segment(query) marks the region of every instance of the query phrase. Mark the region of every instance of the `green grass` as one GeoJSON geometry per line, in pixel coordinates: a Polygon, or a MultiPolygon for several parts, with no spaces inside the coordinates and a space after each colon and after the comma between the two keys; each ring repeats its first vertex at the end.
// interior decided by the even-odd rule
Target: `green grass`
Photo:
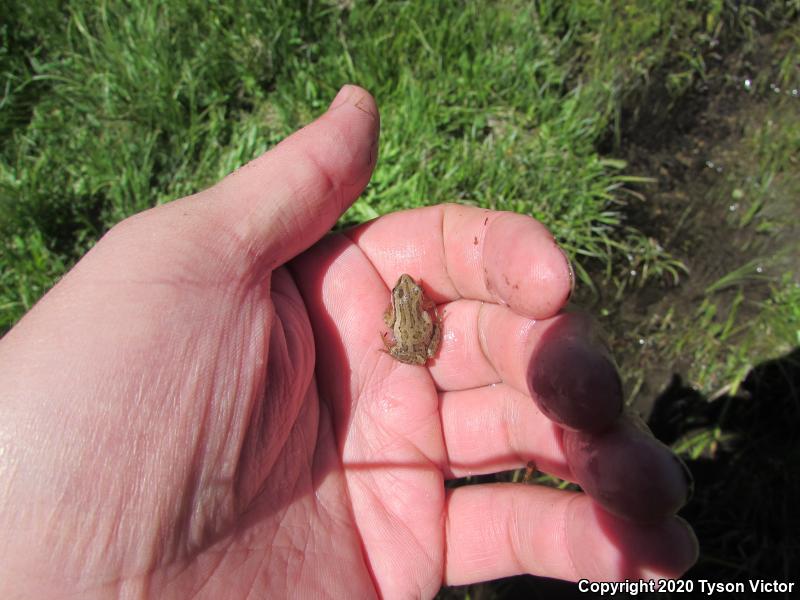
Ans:
{"type": "Polygon", "coordinates": [[[625,187],[636,180],[621,161],[599,155],[595,145],[619,120],[623,103],[641,87],[650,72],[669,61],[690,70],[691,63],[670,54],[671,46],[685,42],[719,12],[711,2],[708,14],[665,1],[629,3],[627,11],[618,11],[614,3],[440,2],[315,3],[285,1],[225,3],[105,2],[36,3],[5,2],[2,59],[5,95],[0,103],[0,232],[7,241],[0,250],[4,269],[0,291],[0,328],[12,325],[57,276],[77,260],[103,232],[128,215],[206,187],[319,114],[343,82],[354,81],[370,89],[380,102],[383,124],[380,160],[371,186],[341,222],[350,225],[400,208],[452,201],[530,214],[544,221],[576,260],[579,275],[589,283],[587,268],[601,268],[621,282],[680,271],[664,252],[624,223],[625,187]],[[618,268],[624,255],[636,255],[642,263],[634,271],[618,268]]]}

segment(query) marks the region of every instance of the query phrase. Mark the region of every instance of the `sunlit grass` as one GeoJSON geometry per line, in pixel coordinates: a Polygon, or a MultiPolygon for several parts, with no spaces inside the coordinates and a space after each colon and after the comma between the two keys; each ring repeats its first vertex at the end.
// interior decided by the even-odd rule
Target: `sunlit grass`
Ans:
{"type": "Polygon", "coordinates": [[[318,115],[345,81],[360,83],[376,96],[382,112],[381,154],[373,182],[341,223],[346,226],[401,208],[451,201],[530,214],[544,221],[574,258],[579,276],[590,285],[589,269],[604,272],[622,285],[664,275],[677,279],[682,267],[635,229],[625,225],[626,187],[638,181],[622,161],[599,155],[595,145],[620,118],[622,102],[645,83],[649,73],[670,57],[669,47],[703,26],[700,12],[684,11],[670,2],[631,4],[625,12],[597,3],[458,2],[314,3],[288,1],[246,2],[234,8],[224,3],[105,2],[8,3],[2,30],[4,93],[0,106],[0,232],[7,241],[0,249],[4,272],[0,282],[1,327],[10,326],[51,283],[115,223],[134,212],[203,189],[318,115]],[[635,256],[634,265],[626,267],[624,256],[635,256]]]}

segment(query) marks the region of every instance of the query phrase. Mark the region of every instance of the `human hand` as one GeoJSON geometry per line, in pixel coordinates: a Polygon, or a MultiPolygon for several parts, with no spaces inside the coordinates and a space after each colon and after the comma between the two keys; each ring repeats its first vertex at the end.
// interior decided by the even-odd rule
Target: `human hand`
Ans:
{"type": "Polygon", "coordinates": [[[621,393],[614,369],[579,316],[559,313],[568,298],[572,279],[566,260],[543,226],[524,216],[448,205],[391,214],[341,234],[322,236],[365,187],[377,158],[378,114],[372,97],[358,87],[345,86],[324,116],[208,190],[138,215],[113,228],[0,342],[0,524],[5,542],[0,551],[0,589],[4,597],[151,595],[156,597],[433,596],[439,587],[526,572],[567,579],[677,576],[695,560],[697,546],[687,525],[673,515],[687,496],[683,470],[669,452],[621,413],[621,393]],[[422,281],[444,315],[442,348],[427,367],[400,364],[381,350],[381,318],[395,280],[406,270],[422,281]],[[517,467],[533,459],[540,469],[582,484],[588,495],[526,485],[494,484],[445,489],[444,479],[517,467]]]}

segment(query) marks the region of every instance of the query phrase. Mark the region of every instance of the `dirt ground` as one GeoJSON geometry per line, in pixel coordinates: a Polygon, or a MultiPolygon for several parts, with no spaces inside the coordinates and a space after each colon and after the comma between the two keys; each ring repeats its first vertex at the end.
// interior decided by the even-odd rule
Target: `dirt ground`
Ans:
{"type": "MultiPolygon", "coordinates": [[[[685,378],[691,366],[692,357],[680,357],[675,361],[663,360],[664,338],[652,344],[648,334],[660,317],[671,311],[676,325],[682,324],[682,318],[693,314],[709,289],[727,275],[741,269],[734,286],[720,285],[715,295],[718,307],[730,306],[737,291],[741,291],[746,301],[737,306],[737,321],[746,322],[770,294],[769,282],[800,263],[800,203],[797,177],[777,178],[770,183],[769,197],[757,218],[781,223],[779,229],[760,229],[756,219],[743,227],[758,169],[754,159],[753,134],[771,117],[775,98],[752,92],[756,75],[772,72],[777,58],[772,37],[764,34],[747,56],[740,52],[718,60],[704,82],[678,106],[660,108],[657,100],[644,99],[649,113],[636,115],[637,126],[624,134],[619,152],[628,160],[630,173],[652,178],[655,183],[639,187],[643,200],[631,202],[628,221],[687,266],[677,285],[667,280],[628,290],[603,325],[609,330],[612,350],[623,371],[631,371],[643,376],[632,406],[647,418],[652,411],[654,402],[676,376],[685,378]]],[[[692,333],[684,330],[675,332],[676,339],[692,333]]],[[[800,97],[789,109],[800,110],[800,97]]],[[[722,321],[726,316],[723,310],[716,316],[722,321]]]]}

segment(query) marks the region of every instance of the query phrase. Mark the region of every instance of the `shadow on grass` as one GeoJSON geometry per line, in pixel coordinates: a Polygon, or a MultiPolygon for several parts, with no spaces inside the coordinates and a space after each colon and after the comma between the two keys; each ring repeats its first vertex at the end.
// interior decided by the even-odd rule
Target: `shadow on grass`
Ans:
{"type": "Polygon", "coordinates": [[[785,356],[761,364],[752,369],[736,394],[726,395],[710,401],[694,390],[683,385],[677,375],[657,401],[651,419],[651,427],[658,438],[676,448],[687,447],[691,456],[686,461],[695,479],[695,496],[681,513],[694,527],[700,542],[701,555],[697,565],[686,574],[686,578],[716,582],[745,582],[745,596],[751,595],[747,580],[792,581],[800,571],[800,428],[800,347],[785,356]],[[693,452],[692,440],[704,438],[693,452]]]}

